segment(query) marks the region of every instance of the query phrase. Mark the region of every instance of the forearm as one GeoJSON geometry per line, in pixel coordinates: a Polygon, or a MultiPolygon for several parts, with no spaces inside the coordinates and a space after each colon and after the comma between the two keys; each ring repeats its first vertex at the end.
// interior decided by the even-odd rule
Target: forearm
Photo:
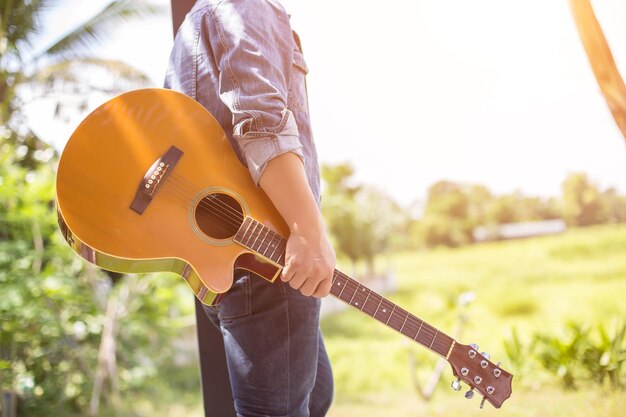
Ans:
{"type": "Polygon", "coordinates": [[[289,227],[291,232],[297,231],[311,233],[323,233],[324,225],[321,214],[308,184],[303,164],[300,158],[293,153],[288,152],[271,159],[268,163],[260,179],[259,184],[273,203],[289,227]]]}

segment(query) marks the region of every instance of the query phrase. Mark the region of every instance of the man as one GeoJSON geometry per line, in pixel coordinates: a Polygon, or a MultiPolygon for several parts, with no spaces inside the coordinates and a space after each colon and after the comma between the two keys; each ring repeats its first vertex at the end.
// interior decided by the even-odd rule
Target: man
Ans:
{"type": "Polygon", "coordinates": [[[208,316],[221,330],[224,337],[229,372],[237,416],[325,416],[332,399],[332,373],[319,328],[319,299],[329,293],[335,262],[335,254],[327,238],[319,208],[320,179],[317,158],[310,125],[305,80],[307,70],[297,36],[291,29],[287,12],[278,0],[198,0],[178,30],[164,86],[190,95],[208,109],[223,127],[237,155],[249,168],[253,181],[265,191],[289,226],[290,230],[281,280],[272,284],[250,273],[238,273],[231,289],[217,307],[206,307],[208,316]]]}

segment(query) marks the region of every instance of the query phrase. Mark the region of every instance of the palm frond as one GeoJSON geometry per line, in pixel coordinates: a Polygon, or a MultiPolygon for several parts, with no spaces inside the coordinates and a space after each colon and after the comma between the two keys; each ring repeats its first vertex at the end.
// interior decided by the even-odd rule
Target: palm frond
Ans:
{"type": "Polygon", "coordinates": [[[32,82],[40,84],[49,83],[52,81],[75,82],[79,82],[81,77],[76,74],[86,74],[85,67],[95,67],[106,71],[114,79],[141,85],[149,84],[150,80],[146,74],[138,69],[122,61],[89,57],[90,58],[78,58],[56,62],[40,68],[33,74],[20,80],[26,83],[32,82]]]}
{"type": "Polygon", "coordinates": [[[100,12],[64,36],[39,54],[38,58],[45,57],[52,60],[79,58],[87,58],[89,49],[95,45],[102,43],[105,39],[113,34],[120,24],[126,23],[134,19],[152,17],[164,13],[166,8],[138,0],[114,0],[100,12]]]}
{"type": "Polygon", "coordinates": [[[20,83],[28,93],[25,101],[30,102],[52,97],[88,97],[95,93],[103,94],[110,96],[118,94],[132,89],[150,87],[154,85],[147,75],[134,67],[122,61],[91,58],[84,58],[57,62],[40,68],[34,74],[21,78],[20,83]]]}

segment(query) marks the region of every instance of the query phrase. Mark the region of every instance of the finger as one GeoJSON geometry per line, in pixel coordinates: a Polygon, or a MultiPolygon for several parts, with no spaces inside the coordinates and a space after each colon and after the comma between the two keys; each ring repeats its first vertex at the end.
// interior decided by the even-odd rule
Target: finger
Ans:
{"type": "Polygon", "coordinates": [[[318,298],[322,298],[327,296],[330,292],[330,290],[332,286],[332,280],[328,279],[320,282],[316,289],[313,293],[312,296],[318,298]]]}
{"type": "Polygon", "coordinates": [[[315,292],[319,285],[319,281],[316,279],[312,277],[308,277],[299,289],[302,294],[306,296],[311,296],[315,292]]]}
{"type": "Polygon", "coordinates": [[[291,280],[295,274],[295,269],[291,263],[288,263],[283,269],[281,275],[281,279],[283,282],[287,282],[291,280]]]}
{"type": "Polygon", "coordinates": [[[288,282],[291,287],[297,290],[300,289],[307,279],[307,275],[303,273],[299,272],[295,274],[294,274],[288,282]]]}

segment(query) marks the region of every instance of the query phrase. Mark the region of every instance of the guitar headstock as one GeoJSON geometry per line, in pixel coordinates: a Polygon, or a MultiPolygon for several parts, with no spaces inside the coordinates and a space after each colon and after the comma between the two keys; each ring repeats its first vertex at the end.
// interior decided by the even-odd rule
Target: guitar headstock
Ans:
{"type": "Polygon", "coordinates": [[[500,408],[503,402],[510,397],[512,390],[511,383],[513,375],[506,371],[490,361],[488,353],[478,353],[478,346],[474,345],[464,345],[456,343],[449,355],[448,361],[452,367],[454,375],[458,378],[452,384],[453,389],[459,391],[461,388],[460,380],[466,383],[470,386],[470,390],[464,395],[469,399],[474,396],[474,391],[480,392],[483,396],[482,407],[485,400],[490,402],[495,408],[500,408]]]}

